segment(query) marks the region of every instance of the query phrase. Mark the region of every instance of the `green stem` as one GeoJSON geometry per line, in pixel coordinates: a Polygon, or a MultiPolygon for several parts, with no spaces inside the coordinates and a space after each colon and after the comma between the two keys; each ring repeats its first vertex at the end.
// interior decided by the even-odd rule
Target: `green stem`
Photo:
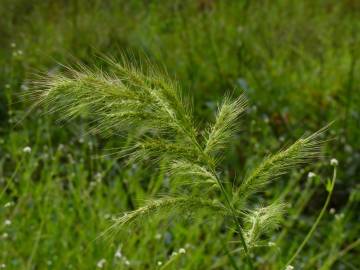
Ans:
{"type": "Polygon", "coordinates": [[[236,214],[236,212],[231,202],[230,201],[229,197],[222,183],[215,172],[214,171],[212,172],[215,177],[218,184],[222,193],[224,196],[227,204],[231,212],[234,222],[238,229],[238,231],[242,245],[244,249],[247,261],[250,268],[252,270],[254,269],[250,255],[249,250],[246,243],[242,227],[239,219],[236,214]]]}
{"type": "Polygon", "coordinates": [[[223,185],[221,181],[217,175],[215,170],[214,165],[206,154],[203,153],[203,149],[202,148],[195,137],[193,137],[193,142],[195,146],[198,149],[200,154],[204,160],[208,165],[210,168],[211,172],[214,176],[219,187],[221,192],[225,198],[227,204],[231,212],[233,220],[238,229],[238,233],[240,237],[241,242],[244,249],[247,262],[251,270],[255,270],[250,256],[249,250],[246,243],[242,227],[241,228],[241,223],[239,219],[236,214],[236,212],[223,185]]]}
{"type": "Polygon", "coordinates": [[[314,224],[312,226],[310,230],[303,241],[294,254],[286,264],[286,266],[291,265],[291,264],[299,254],[302,250],[311,237],[317,227],[325,212],[327,208],[331,198],[335,183],[337,171],[336,168],[336,166],[334,166],[333,176],[331,184],[330,189],[328,192],[328,196],[327,197],[324,205],[314,224]]]}

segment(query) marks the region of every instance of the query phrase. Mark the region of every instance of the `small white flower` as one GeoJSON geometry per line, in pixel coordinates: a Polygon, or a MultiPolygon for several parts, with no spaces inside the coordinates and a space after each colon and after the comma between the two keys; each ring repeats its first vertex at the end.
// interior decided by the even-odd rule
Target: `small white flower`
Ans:
{"type": "Polygon", "coordinates": [[[115,257],[119,259],[122,258],[122,254],[120,249],[118,249],[115,254],[115,257]]]}
{"type": "Polygon", "coordinates": [[[130,261],[126,259],[124,259],[124,263],[127,267],[128,266],[130,265],[130,261]]]}
{"type": "Polygon", "coordinates": [[[23,148],[23,152],[26,153],[31,153],[31,147],[27,146],[23,148]]]}
{"type": "Polygon", "coordinates": [[[175,251],[173,252],[172,252],[171,256],[175,256],[179,254],[175,251]]]}
{"type": "Polygon", "coordinates": [[[11,201],[6,203],[5,202],[4,208],[8,208],[14,205],[15,204],[11,201]]]}
{"type": "Polygon", "coordinates": [[[2,268],[2,269],[6,268],[6,264],[2,263],[1,265],[0,263],[0,268],[2,268]]]}
{"type": "Polygon", "coordinates": [[[2,234],[2,238],[5,239],[9,238],[8,237],[8,232],[7,234],[6,232],[2,234]]]}
{"type": "Polygon", "coordinates": [[[155,239],[159,240],[160,238],[161,240],[162,235],[159,233],[158,232],[155,236],[155,239]]]}
{"type": "Polygon", "coordinates": [[[7,220],[9,219],[5,220],[4,224],[7,226],[11,225],[12,224],[11,220],[7,220]]]}
{"type": "Polygon", "coordinates": [[[308,179],[311,179],[315,177],[317,175],[315,173],[311,172],[309,172],[308,175],[308,179]]]}
{"type": "Polygon", "coordinates": [[[15,48],[16,46],[17,45],[13,42],[10,44],[12,48],[15,48]]]}
{"type": "Polygon", "coordinates": [[[99,268],[103,268],[106,262],[106,260],[105,259],[101,259],[101,260],[97,262],[97,267],[99,268]]]}
{"type": "Polygon", "coordinates": [[[336,211],[335,208],[330,208],[330,211],[329,209],[330,214],[333,214],[331,215],[335,214],[336,211]]]}
{"type": "Polygon", "coordinates": [[[288,265],[285,270],[293,270],[295,268],[291,265],[288,265]]]}
{"type": "Polygon", "coordinates": [[[333,166],[338,166],[338,160],[334,158],[333,157],[330,161],[330,164],[333,166]]]}
{"type": "Polygon", "coordinates": [[[178,252],[180,253],[178,254],[185,254],[186,252],[187,251],[183,248],[180,248],[178,252]]]}
{"type": "Polygon", "coordinates": [[[163,262],[162,264],[162,261],[158,261],[157,264],[158,266],[162,266],[163,262]]]}
{"type": "Polygon", "coordinates": [[[21,50],[19,50],[17,51],[18,55],[22,55],[23,53],[23,51],[21,50]]]}

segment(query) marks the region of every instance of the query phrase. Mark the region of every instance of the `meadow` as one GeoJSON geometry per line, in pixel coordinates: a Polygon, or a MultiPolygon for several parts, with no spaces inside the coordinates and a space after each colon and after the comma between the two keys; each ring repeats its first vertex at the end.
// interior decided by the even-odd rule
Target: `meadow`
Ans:
{"type": "MultiPolygon", "coordinates": [[[[249,258],[255,269],[271,270],[280,269],[360,269],[360,243],[359,236],[360,114],[360,2],[355,0],[253,1],[200,0],[194,1],[97,0],[51,1],[1,0],[0,8],[0,269],[250,269],[249,258]],[[58,84],[50,84],[60,73],[69,74],[67,66],[89,74],[110,74],[130,81],[128,87],[137,89],[139,83],[132,84],[132,72],[122,70],[118,76],[109,58],[132,65],[142,65],[146,71],[150,64],[158,68],[167,80],[159,82],[160,88],[169,81],[177,83],[180,93],[189,98],[198,138],[206,135],[208,123],[216,123],[219,104],[233,108],[230,103],[243,95],[248,103],[239,120],[234,108],[225,119],[236,115],[230,127],[237,130],[227,141],[226,147],[219,147],[221,157],[212,184],[219,182],[220,192],[200,185],[193,188],[187,184],[200,174],[195,169],[196,158],[190,168],[177,163],[181,176],[186,176],[186,185],[182,186],[167,169],[168,153],[137,152],[131,159],[116,154],[139,141],[139,136],[131,128],[125,132],[125,126],[113,130],[93,125],[93,118],[103,118],[104,109],[98,108],[92,117],[80,110],[82,104],[56,97],[49,103],[38,105],[38,94],[58,84]],[[302,153],[307,162],[298,166],[272,165],[261,188],[245,202],[229,203],[230,209],[237,205],[242,209],[259,209],[280,201],[285,203],[280,215],[272,218],[254,246],[247,256],[233,221],[234,213],[220,217],[204,209],[188,212],[200,202],[170,208],[123,227],[123,213],[134,211],[158,198],[181,192],[193,197],[208,195],[216,207],[226,205],[226,194],[249,179],[248,175],[272,154],[287,150],[300,138],[307,138],[329,124],[333,123],[318,136],[323,142],[316,159],[307,160],[313,152],[302,153]],[[287,264],[312,228],[315,229],[296,258],[287,264]],[[331,184],[335,164],[337,174],[334,189],[331,184]],[[114,223],[117,229],[104,234],[114,223]],[[90,68],[84,72],[79,63],[90,68]]],[[[100,100],[90,91],[105,89],[111,78],[106,77],[104,87],[90,85],[92,90],[74,98],[92,97],[95,104],[100,100]]],[[[165,118],[153,128],[175,130],[173,123],[165,118]]],[[[144,85],[157,88],[157,77],[145,77],[144,85]]],[[[81,76],[73,76],[70,89],[80,89],[81,76]]],[[[178,144],[190,129],[184,128],[174,135],[178,144]]],[[[104,121],[105,125],[117,127],[118,122],[104,121]]],[[[238,101],[235,107],[240,109],[244,102],[238,101]]],[[[247,229],[245,218],[239,225],[247,229]]]]}

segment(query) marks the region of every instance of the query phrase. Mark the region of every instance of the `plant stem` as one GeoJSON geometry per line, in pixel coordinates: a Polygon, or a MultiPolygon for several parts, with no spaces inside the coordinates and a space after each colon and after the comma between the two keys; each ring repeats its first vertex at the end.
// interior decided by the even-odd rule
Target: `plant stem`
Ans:
{"type": "Polygon", "coordinates": [[[315,222],[312,226],[310,230],[303,241],[294,254],[286,264],[285,267],[291,264],[299,254],[302,250],[311,237],[318,225],[326,210],[331,198],[335,183],[337,171],[336,168],[336,164],[334,167],[333,176],[331,184],[330,189],[328,192],[328,194],[324,205],[315,222]]]}
{"type": "Polygon", "coordinates": [[[237,216],[234,208],[230,201],[229,197],[222,183],[218,177],[215,171],[213,171],[213,173],[216,179],[221,191],[225,198],[227,204],[231,212],[234,222],[238,229],[238,231],[242,245],[244,249],[247,261],[250,268],[252,270],[254,269],[250,255],[249,250],[246,243],[243,231],[241,225],[240,221],[237,216]]]}
{"type": "MultiPolygon", "coordinates": [[[[233,220],[238,229],[238,233],[240,237],[241,242],[244,249],[247,262],[251,270],[255,270],[250,256],[249,250],[246,243],[242,227],[241,228],[241,223],[239,219],[236,214],[236,212],[223,185],[217,174],[213,163],[211,162],[206,154],[203,154],[204,161],[207,163],[211,171],[211,172],[214,176],[223,196],[225,197],[226,203],[228,206],[231,212],[233,220]]],[[[198,142],[196,136],[190,137],[200,153],[203,153],[203,150],[201,146],[198,142]]]]}

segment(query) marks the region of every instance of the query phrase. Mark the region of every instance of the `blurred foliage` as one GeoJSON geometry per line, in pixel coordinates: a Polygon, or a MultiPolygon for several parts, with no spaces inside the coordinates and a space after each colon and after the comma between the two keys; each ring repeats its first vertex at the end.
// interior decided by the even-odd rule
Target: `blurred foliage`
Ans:
{"type": "Polygon", "coordinates": [[[331,156],[339,160],[339,175],[331,205],[334,214],[327,215],[303,255],[296,264],[297,269],[356,269],[359,265],[357,248],[344,252],[359,236],[359,218],[358,214],[360,162],[360,63],[360,2],[356,0],[256,1],[197,0],[193,1],[126,1],[76,0],[72,1],[2,0],[0,4],[0,219],[0,264],[5,263],[9,269],[92,269],[104,257],[107,262],[102,268],[115,269],[127,268],[126,260],[130,261],[132,269],[156,268],[157,261],[165,262],[173,251],[188,244],[187,253],[173,262],[169,269],[231,269],[223,244],[233,236],[225,234],[221,223],[191,219],[188,224],[154,222],[147,225],[147,232],[126,233],[121,255],[114,258],[121,236],[113,243],[93,241],[109,224],[104,217],[135,208],[142,201],[169,187],[167,176],[158,168],[143,168],[139,163],[129,168],[121,162],[102,156],[103,150],[128,143],[124,138],[105,139],[85,133],[86,124],[79,118],[76,123],[60,124],[38,111],[28,111],[32,104],[27,95],[36,74],[56,72],[77,61],[107,69],[101,55],[119,57],[124,53],[133,54],[139,59],[145,56],[165,69],[194,98],[195,114],[200,125],[214,116],[217,104],[228,91],[238,95],[244,91],[252,104],[242,123],[242,131],[226,157],[224,170],[230,179],[244,175],[244,166],[253,167],[266,155],[293,141],[304,133],[314,131],[334,120],[323,159],[298,173],[275,183],[255,203],[261,203],[263,197],[271,198],[286,197],[292,204],[289,209],[289,218],[282,222],[283,228],[274,241],[277,245],[274,250],[257,259],[260,269],[278,269],[297,247],[314,220],[326,196],[322,176],[330,175],[328,161],[331,156]],[[320,176],[307,180],[309,169],[320,176]],[[25,146],[31,146],[31,153],[22,152],[25,146]],[[2,207],[10,201],[15,203],[10,207],[2,207]],[[4,225],[6,220],[11,220],[12,225],[4,225]]]}

